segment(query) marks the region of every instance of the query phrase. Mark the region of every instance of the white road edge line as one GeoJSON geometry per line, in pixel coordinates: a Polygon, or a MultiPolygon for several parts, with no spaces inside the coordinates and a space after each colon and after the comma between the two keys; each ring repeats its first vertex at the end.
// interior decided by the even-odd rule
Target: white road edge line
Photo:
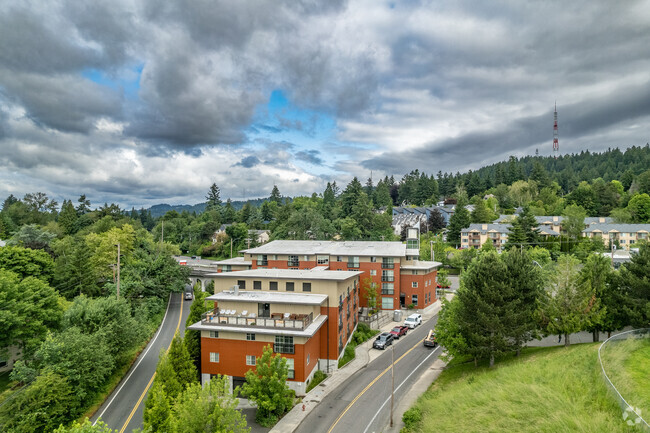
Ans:
{"type": "MultiPolygon", "coordinates": [[[[398,391],[402,386],[421,366],[425,362],[442,346],[437,345],[439,346],[431,352],[407,377],[403,380],[395,390],[398,391]]],[[[369,423],[363,433],[367,433],[369,428],[383,408],[390,400],[390,396],[386,400],[378,410],[369,423]]]]}
{"type": "Polygon", "coordinates": [[[96,424],[101,418],[105,412],[110,406],[132,375],[134,373],[153,345],[158,337],[162,329],[169,311],[171,304],[172,293],[170,293],[170,298],[168,304],[168,306],[160,326],[153,340],[149,344],[149,346],[145,352],[141,355],[139,360],[135,367],[131,371],[120,387],[111,399],[107,405],[102,411],[95,421],[93,422],[92,426],[95,426],[96,424]]]}

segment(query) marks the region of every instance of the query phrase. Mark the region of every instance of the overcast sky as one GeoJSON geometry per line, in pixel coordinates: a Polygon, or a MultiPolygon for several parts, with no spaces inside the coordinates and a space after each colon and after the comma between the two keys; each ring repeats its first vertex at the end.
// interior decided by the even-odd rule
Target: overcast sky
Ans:
{"type": "Polygon", "coordinates": [[[560,154],[647,144],[650,121],[650,1],[394,1],[317,1],[107,0],[80,1],[11,0],[0,2],[0,198],[42,190],[58,200],[86,194],[94,205],[115,202],[129,208],[161,203],[188,204],[202,202],[211,183],[219,185],[224,199],[265,197],[276,183],[284,196],[322,192],[327,181],[335,180],[344,185],[355,175],[364,181],[370,176],[402,175],[416,167],[428,173],[466,171],[516,155],[552,154],[553,105],[558,102],[560,154]]]}

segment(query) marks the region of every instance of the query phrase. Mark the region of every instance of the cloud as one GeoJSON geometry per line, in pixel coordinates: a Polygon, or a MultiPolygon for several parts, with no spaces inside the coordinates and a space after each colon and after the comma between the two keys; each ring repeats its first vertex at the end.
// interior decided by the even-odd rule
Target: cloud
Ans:
{"type": "Polygon", "coordinates": [[[250,168],[260,164],[260,161],[256,156],[252,155],[244,158],[239,162],[233,165],[236,166],[241,166],[246,168],[250,168]]]}
{"type": "Polygon", "coordinates": [[[320,152],[317,150],[307,150],[305,151],[298,151],[295,155],[299,160],[307,162],[314,165],[323,165],[323,159],[319,156],[320,152]]]}

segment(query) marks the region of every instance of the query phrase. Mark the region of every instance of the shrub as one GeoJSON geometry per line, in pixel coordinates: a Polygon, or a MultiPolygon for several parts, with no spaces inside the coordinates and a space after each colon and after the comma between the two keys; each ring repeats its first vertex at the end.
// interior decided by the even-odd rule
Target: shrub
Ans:
{"type": "Polygon", "coordinates": [[[306,391],[308,392],[310,391],[318,385],[324,380],[327,378],[327,374],[326,374],[320,370],[317,370],[308,386],[306,391]]]}
{"type": "Polygon", "coordinates": [[[422,413],[420,407],[412,407],[406,411],[403,415],[402,419],[405,425],[404,429],[402,429],[402,432],[409,432],[414,430],[417,425],[422,419],[422,413]]]}

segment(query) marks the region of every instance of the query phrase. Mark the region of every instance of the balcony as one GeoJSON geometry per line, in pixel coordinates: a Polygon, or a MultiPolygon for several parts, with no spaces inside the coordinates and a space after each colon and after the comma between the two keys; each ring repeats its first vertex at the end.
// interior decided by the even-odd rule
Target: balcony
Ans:
{"type": "Polygon", "coordinates": [[[394,267],[394,263],[382,263],[382,268],[385,269],[393,269],[394,267]]]}
{"type": "Polygon", "coordinates": [[[215,314],[211,311],[201,315],[201,325],[211,325],[240,327],[245,326],[259,328],[286,328],[296,330],[303,330],[311,324],[313,320],[312,314],[271,313],[271,317],[258,317],[254,314],[245,315],[239,314],[230,314],[223,312],[215,314]]]}
{"type": "Polygon", "coordinates": [[[257,266],[268,266],[268,260],[257,260],[257,266]]]}
{"type": "Polygon", "coordinates": [[[294,344],[280,343],[274,343],[273,350],[275,353],[294,354],[295,352],[295,348],[294,344]]]}
{"type": "Polygon", "coordinates": [[[290,267],[299,267],[300,263],[299,260],[290,260],[287,262],[287,266],[290,267]]]}
{"type": "Polygon", "coordinates": [[[382,276],[381,279],[382,282],[394,282],[394,276],[382,276]]]}

